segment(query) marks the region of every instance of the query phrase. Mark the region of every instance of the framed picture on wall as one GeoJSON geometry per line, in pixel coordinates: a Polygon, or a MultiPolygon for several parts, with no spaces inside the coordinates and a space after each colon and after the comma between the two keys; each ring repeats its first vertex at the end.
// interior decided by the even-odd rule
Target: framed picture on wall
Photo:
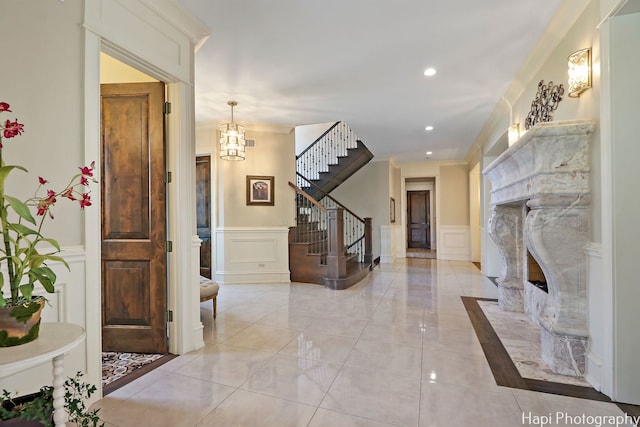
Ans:
{"type": "Polygon", "coordinates": [[[390,200],[390,221],[391,223],[395,223],[396,218],[395,217],[395,199],[391,197],[390,200]]]}
{"type": "Polygon", "coordinates": [[[274,206],[274,176],[246,176],[246,204],[251,205],[274,206]]]}

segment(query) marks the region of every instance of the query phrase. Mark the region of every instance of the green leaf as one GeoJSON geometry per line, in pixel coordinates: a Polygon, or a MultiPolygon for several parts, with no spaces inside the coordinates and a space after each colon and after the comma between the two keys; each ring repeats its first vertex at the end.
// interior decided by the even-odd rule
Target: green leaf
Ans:
{"type": "Polygon", "coordinates": [[[28,274],[32,281],[36,281],[42,284],[45,289],[50,293],[54,293],[54,285],[57,278],[54,272],[49,267],[45,266],[30,270],[28,274]]]}
{"type": "Polygon", "coordinates": [[[55,283],[57,277],[53,270],[47,266],[43,266],[35,269],[32,269],[31,271],[43,276],[47,278],[53,283],[55,283]]]}
{"type": "Polygon", "coordinates": [[[59,252],[61,249],[58,243],[55,239],[47,238],[43,238],[42,241],[45,242],[49,243],[51,245],[59,252]]]}
{"type": "Polygon", "coordinates": [[[16,223],[8,223],[8,227],[12,230],[19,234],[26,235],[40,235],[37,231],[23,225],[24,224],[16,223]]]}
{"type": "Polygon", "coordinates": [[[19,287],[21,293],[24,297],[25,299],[30,300],[31,300],[34,287],[35,286],[31,283],[27,284],[24,284],[19,287]]]}
{"type": "Polygon", "coordinates": [[[27,221],[35,225],[36,222],[31,213],[27,205],[18,199],[10,196],[5,195],[5,198],[9,203],[14,211],[21,217],[27,221]]]}
{"type": "Polygon", "coordinates": [[[70,270],[70,266],[69,265],[62,257],[53,255],[45,255],[44,257],[48,260],[56,262],[59,262],[66,266],[66,268],[70,270]]]}
{"type": "Polygon", "coordinates": [[[13,169],[17,169],[21,170],[25,172],[29,171],[25,168],[21,166],[13,165],[8,165],[10,166],[6,166],[0,167],[0,181],[4,181],[9,174],[13,169]]]}
{"type": "Polygon", "coordinates": [[[43,255],[33,254],[29,257],[29,266],[31,269],[35,269],[39,267],[43,264],[46,259],[47,258],[43,255]]]}

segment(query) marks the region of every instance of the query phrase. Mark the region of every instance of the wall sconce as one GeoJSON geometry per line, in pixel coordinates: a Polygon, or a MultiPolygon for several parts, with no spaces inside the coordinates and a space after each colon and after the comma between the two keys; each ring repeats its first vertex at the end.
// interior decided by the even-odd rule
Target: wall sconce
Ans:
{"type": "Polygon", "coordinates": [[[582,92],[591,87],[591,48],[585,48],[571,54],[568,58],[568,96],[574,98],[579,97],[582,92]]]}
{"type": "Polygon", "coordinates": [[[219,158],[226,160],[245,160],[245,129],[244,127],[233,122],[233,108],[237,105],[237,101],[228,101],[228,104],[231,108],[231,123],[223,124],[219,126],[219,137],[220,151],[219,158]]]}
{"type": "Polygon", "coordinates": [[[520,137],[520,134],[519,123],[516,123],[508,127],[508,145],[510,146],[517,142],[520,137]]]}

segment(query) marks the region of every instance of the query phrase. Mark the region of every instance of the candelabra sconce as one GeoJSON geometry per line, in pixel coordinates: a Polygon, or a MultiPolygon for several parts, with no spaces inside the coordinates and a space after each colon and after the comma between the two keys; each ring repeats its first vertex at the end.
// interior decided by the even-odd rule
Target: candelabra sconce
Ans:
{"type": "Polygon", "coordinates": [[[592,87],[591,53],[591,48],[585,48],[571,54],[568,58],[568,96],[574,98],[579,97],[582,92],[592,87]]]}

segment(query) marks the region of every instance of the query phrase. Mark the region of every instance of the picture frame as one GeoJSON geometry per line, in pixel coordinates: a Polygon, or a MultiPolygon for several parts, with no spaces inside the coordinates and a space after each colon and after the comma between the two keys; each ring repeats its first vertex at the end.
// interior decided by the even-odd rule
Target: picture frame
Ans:
{"type": "Polygon", "coordinates": [[[395,200],[392,196],[390,199],[390,223],[395,223],[396,219],[395,210],[395,200]]]}
{"type": "Polygon", "coordinates": [[[246,205],[261,206],[274,206],[274,176],[258,176],[250,175],[246,177],[246,205]]]}

